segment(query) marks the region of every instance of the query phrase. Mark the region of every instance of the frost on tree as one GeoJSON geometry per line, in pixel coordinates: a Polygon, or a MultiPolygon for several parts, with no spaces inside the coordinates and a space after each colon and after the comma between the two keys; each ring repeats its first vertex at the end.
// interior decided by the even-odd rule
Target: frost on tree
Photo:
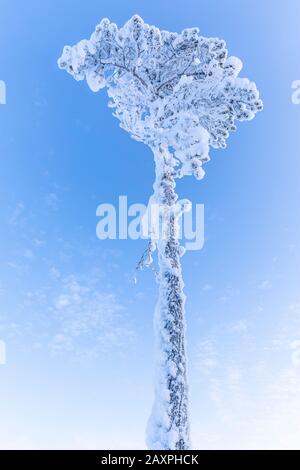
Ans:
{"type": "Polygon", "coordinates": [[[139,16],[133,16],[121,29],[107,19],[103,19],[89,39],[80,41],[77,45],[65,47],[58,64],[77,80],[86,80],[91,90],[97,92],[106,86],[110,105],[122,127],[135,139],[144,143],[153,150],[156,172],[153,194],[148,205],[159,204],[159,219],[168,208],[168,221],[161,237],[150,230],[150,245],[141,264],[148,265],[152,262],[152,255],[157,251],[159,270],[158,278],[159,296],[155,314],[155,327],[157,347],[157,375],[154,407],[148,425],[147,440],[150,449],[190,449],[187,373],[186,364],[184,294],[180,259],[184,251],[178,242],[178,218],[189,202],[178,203],[175,188],[175,179],[191,174],[200,180],[204,175],[203,164],[209,161],[209,148],[225,148],[229,133],[236,130],[235,122],[252,119],[263,107],[255,84],[247,79],[238,77],[243,65],[237,57],[228,57],[225,41],[215,38],[205,38],[200,35],[198,28],[185,29],[180,34],[161,30],[145,23],[139,16]]]}

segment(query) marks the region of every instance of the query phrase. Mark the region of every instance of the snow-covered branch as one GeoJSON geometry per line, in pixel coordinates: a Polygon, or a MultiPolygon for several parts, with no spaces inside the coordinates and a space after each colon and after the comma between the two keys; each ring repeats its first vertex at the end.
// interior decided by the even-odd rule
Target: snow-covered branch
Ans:
{"type": "Polygon", "coordinates": [[[110,98],[109,106],[114,108],[114,114],[120,121],[120,125],[135,138],[151,146],[157,141],[172,148],[178,164],[178,177],[192,173],[200,180],[204,175],[202,165],[209,160],[209,147],[224,148],[230,133],[236,129],[235,121],[251,120],[257,111],[262,110],[262,103],[254,83],[238,77],[242,67],[241,60],[228,56],[225,42],[217,38],[206,38],[200,35],[198,28],[185,29],[180,34],[161,30],[145,23],[139,16],[135,15],[121,29],[107,19],[103,19],[89,39],[80,41],[77,45],[65,47],[62,56],[59,60],[59,67],[66,70],[77,80],[86,79],[89,86],[94,92],[106,87],[110,98]]]}

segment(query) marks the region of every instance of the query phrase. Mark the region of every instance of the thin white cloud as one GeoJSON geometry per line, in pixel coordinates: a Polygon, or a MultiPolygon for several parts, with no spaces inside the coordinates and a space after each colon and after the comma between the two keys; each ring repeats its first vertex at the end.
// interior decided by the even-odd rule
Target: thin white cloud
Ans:
{"type": "Polygon", "coordinates": [[[245,319],[241,319],[229,325],[228,329],[230,332],[237,333],[246,332],[248,329],[248,321],[245,319]]]}
{"type": "Polygon", "coordinates": [[[208,284],[205,284],[202,288],[203,291],[209,291],[213,289],[213,286],[212,285],[207,283],[208,284]]]}
{"type": "Polygon", "coordinates": [[[263,281],[259,283],[258,288],[260,290],[267,290],[271,288],[271,282],[268,280],[263,280],[263,281]]]}
{"type": "MultiPolygon", "coordinates": [[[[234,448],[239,449],[300,449],[300,320],[298,304],[294,301],[292,310],[287,308],[278,321],[277,327],[270,324],[270,331],[274,332],[263,344],[258,340],[250,344],[246,341],[250,338],[243,339],[244,328],[228,328],[224,341],[224,329],[220,332],[217,327],[217,334],[201,341],[198,362],[199,381],[194,384],[205,397],[205,410],[207,418],[202,417],[201,421],[197,420],[197,428],[193,430],[195,448],[220,449],[234,448]]],[[[248,328],[252,336],[259,336],[259,325],[250,324],[248,328]]]]}
{"type": "Polygon", "coordinates": [[[95,284],[95,280],[91,275],[90,279],[81,279],[73,275],[71,275],[59,281],[60,288],[53,294],[53,303],[49,308],[49,312],[54,325],[55,333],[49,342],[51,349],[56,352],[61,351],[74,351],[74,355],[80,355],[92,358],[109,351],[114,348],[118,349],[127,345],[134,337],[133,331],[125,324],[124,317],[124,309],[114,293],[102,291],[95,284]]]}
{"type": "Polygon", "coordinates": [[[65,276],[53,265],[48,272],[48,277],[38,289],[29,289],[25,291],[18,307],[18,312],[11,316],[14,320],[9,320],[7,316],[1,319],[0,328],[6,338],[11,338],[18,344],[22,338],[20,346],[24,347],[24,337],[28,346],[31,340],[32,347],[39,342],[41,348],[48,347],[53,354],[72,354],[72,357],[95,359],[101,355],[110,354],[123,355],[128,347],[135,339],[135,334],[131,327],[126,311],[116,292],[104,286],[103,273],[93,269],[86,274],[75,274],[65,276]]]}
{"type": "Polygon", "coordinates": [[[45,200],[46,204],[51,210],[56,211],[58,208],[59,199],[56,193],[52,192],[47,194],[45,200]]]}
{"type": "Polygon", "coordinates": [[[17,225],[19,218],[23,212],[25,208],[24,204],[21,202],[19,202],[13,211],[8,221],[9,224],[12,225],[17,225]]]}
{"type": "Polygon", "coordinates": [[[25,251],[23,253],[23,257],[29,260],[33,260],[35,259],[35,255],[31,249],[25,249],[25,251]]]}

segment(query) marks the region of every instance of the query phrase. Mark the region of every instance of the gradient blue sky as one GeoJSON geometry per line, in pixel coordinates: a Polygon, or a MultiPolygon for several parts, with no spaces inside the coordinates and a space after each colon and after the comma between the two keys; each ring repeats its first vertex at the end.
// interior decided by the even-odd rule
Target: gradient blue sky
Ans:
{"type": "Polygon", "coordinates": [[[146,203],[151,192],[154,174],[153,160],[149,150],[120,130],[107,105],[106,93],[93,94],[85,83],[78,83],[57,68],[56,62],[64,45],[89,37],[99,20],[106,16],[121,25],[135,13],[162,29],[178,31],[186,27],[198,26],[204,36],[217,36],[226,39],[230,54],[240,57],[245,64],[241,75],[256,81],[266,108],[252,122],[240,124],[237,133],[230,137],[226,151],[212,151],[204,180],[199,182],[188,176],[177,185],[180,196],[205,205],[205,245],[203,251],[186,253],[183,262],[187,299],[188,342],[192,435],[194,448],[300,448],[300,387],[299,202],[300,190],[299,129],[300,107],[291,103],[291,82],[300,78],[299,58],[300,40],[299,22],[300,6],[298,1],[245,0],[241,1],[157,0],[84,0],[0,0],[0,77],[7,85],[7,105],[0,105],[0,221],[0,339],[6,343],[7,363],[0,366],[0,448],[144,448],[144,431],[152,403],[153,359],[152,315],[156,299],[156,286],[151,272],[141,273],[136,286],[132,280],[135,266],[145,245],[143,241],[99,241],[95,234],[97,205],[102,202],[116,203],[120,194],[128,195],[129,203],[146,203]]]}

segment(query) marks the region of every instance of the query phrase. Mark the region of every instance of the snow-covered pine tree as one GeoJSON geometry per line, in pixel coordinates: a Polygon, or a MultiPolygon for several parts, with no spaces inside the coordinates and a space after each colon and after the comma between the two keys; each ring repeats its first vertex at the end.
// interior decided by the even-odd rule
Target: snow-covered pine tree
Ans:
{"type": "Polygon", "coordinates": [[[188,203],[178,203],[175,188],[175,180],[186,175],[192,175],[201,180],[204,175],[203,164],[209,161],[209,148],[224,148],[230,132],[236,130],[235,121],[251,120],[263,107],[255,83],[238,77],[243,65],[239,59],[228,56],[225,42],[217,38],[205,38],[200,35],[198,28],[185,29],[180,34],[161,30],[146,23],[136,14],[121,28],[104,18],[89,39],[80,41],[77,45],[65,47],[58,64],[77,80],[85,80],[95,93],[106,86],[109,98],[109,106],[114,109],[114,116],[118,118],[121,126],[135,139],[144,143],[153,150],[156,172],[154,191],[148,205],[157,204],[163,209],[159,216],[168,208],[169,214],[163,236],[151,236],[145,264],[151,263],[153,253],[157,249],[159,268],[159,298],[155,315],[158,371],[154,405],[148,428],[147,442],[151,449],[190,449],[187,375],[186,369],[184,293],[180,259],[184,251],[178,242],[178,218],[188,203]]]}

